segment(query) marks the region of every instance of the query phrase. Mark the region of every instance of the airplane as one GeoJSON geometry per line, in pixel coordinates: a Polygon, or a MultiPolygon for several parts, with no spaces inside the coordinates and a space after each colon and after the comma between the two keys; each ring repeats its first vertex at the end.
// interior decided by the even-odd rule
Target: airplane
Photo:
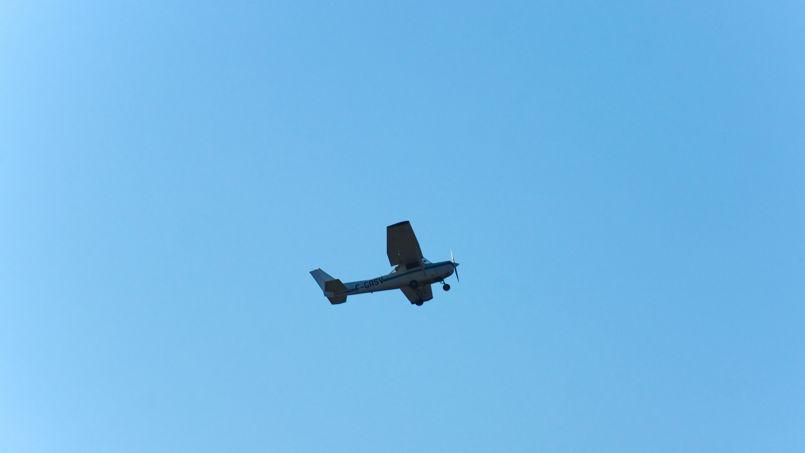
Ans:
{"type": "Polygon", "coordinates": [[[455,273],[457,281],[459,280],[457,270],[458,264],[451,253],[451,260],[432,263],[423,257],[419,244],[409,221],[403,221],[387,226],[387,253],[390,264],[395,268],[389,273],[373,279],[344,283],[340,280],[334,278],[319,268],[310,272],[332,305],[346,303],[347,296],[396,289],[400,289],[411,303],[420,306],[425,302],[433,298],[431,284],[441,282],[444,291],[450,291],[450,285],[443,280],[455,273]]]}

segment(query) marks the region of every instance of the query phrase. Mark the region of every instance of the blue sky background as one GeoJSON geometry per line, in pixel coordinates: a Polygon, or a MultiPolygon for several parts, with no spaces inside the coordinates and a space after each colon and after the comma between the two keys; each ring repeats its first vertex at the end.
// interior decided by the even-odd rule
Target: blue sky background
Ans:
{"type": "Polygon", "coordinates": [[[10,2],[0,3],[0,452],[441,451],[659,452],[802,452],[805,448],[805,17],[801,2],[684,1],[680,2],[303,2],[10,2]],[[462,281],[419,309],[395,291],[351,298],[345,305],[330,306],[307,271],[319,266],[345,281],[386,273],[385,225],[410,218],[428,259],[459,258],[462,281]]]}

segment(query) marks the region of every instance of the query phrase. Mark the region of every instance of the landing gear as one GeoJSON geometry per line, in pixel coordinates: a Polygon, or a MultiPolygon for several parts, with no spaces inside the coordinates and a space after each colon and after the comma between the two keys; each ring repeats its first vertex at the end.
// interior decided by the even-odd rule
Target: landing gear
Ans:
{"type": "Polygon", "coordinates": [[[449,291],[451,287],[449,284],[445,283],[443,286],[443,290],[445,291],[449,291]]]}

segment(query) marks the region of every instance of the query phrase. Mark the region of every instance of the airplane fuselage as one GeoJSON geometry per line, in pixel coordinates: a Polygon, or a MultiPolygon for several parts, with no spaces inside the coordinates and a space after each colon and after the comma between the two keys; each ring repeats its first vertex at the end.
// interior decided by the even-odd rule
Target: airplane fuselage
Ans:
{"type": "Polygon", "coordinates": [[[444,261],[435,263],[423,263],[423,267],[407,270],[400,270],[372,279],[345,283],[347,291],[338,294],[343,294],[350,295],[397,289],[404,287],[412,287],[429,284],[442,281],[454,273],[454,264],[450,261],[444,261]]]}

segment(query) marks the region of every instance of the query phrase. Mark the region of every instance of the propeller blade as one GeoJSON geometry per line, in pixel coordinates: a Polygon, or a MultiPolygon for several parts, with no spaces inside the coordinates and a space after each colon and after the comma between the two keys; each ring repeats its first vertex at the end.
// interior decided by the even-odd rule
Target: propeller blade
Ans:
{"type": "Polygon", "coordinates": [[[453,264],[455,276],[456,276],[457,281],[460,281],[457,269],[458,264],[456,263],[452,249],[450,251],[451,261],[452,265],[453,264]]]}

